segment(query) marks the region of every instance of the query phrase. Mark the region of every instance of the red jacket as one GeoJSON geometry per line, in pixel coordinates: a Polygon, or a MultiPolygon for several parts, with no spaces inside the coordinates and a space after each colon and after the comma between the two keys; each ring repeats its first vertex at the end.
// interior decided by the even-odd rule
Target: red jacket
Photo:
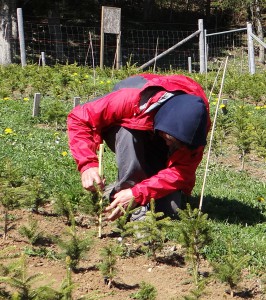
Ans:
{"type": "MultiPolygon", "coordinates": [[[[142,88],[123,88],[106,95],[94,101],[78,106],[71,111],[68,117],[68,125],[69,145],[73,156],[78,166],[79,171],[82,172],[89,168],[98,166],[98,160],[96,152],[100,143],[102,143],[101,132],[113,125],[119,125],[128,128],[140,130],[148,130],[153,131],[153,123],[154,111],[145,114],[145,110],[158,101],[165,92],[183,91],[183,92],[201,97],[205,103],[208,113],[208,131],[210,127],[209,108],[208,101],[204,92],[200,85],[188,77],[181,75],[172,75],[166,76],[151,74],[142,74],[141,76],[147,81],[142,88]],[[154,95],[148,100],[147,105],[144,110],[140,110],[140,103],[142,92],[150,87],[159,87],[162,89],[154,95]]],[[[151,198],[157,199],[177,190],[181,190],[186,194],[190,194],[195,184],[195,173],[203,155],[204,146],[201,146],[194,150],[191,150],[186,147],[176,151],[169,157],[166,167],[157,174],[135,185],[132,190],[136,202],[143,205],[149,202],[151,198]]]]}

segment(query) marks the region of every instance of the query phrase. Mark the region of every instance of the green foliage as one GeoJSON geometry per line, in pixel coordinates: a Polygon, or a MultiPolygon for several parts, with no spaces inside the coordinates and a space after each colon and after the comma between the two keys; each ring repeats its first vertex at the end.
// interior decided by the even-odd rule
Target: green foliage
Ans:
{"type": "Polygon", "coordinates": [[[243,269],[247,264],[250,258],[248,255],[243,256],[241,257],[237,254],[233,252],[232,242],[230,241],[229,240],[228,247],[228,251],[225,255],[221,257],[220,262],[213,263],[214,271],[217,276],[221,281],[227,283],[229,286],[232,297],[234,293],[234,289],[240,281],[242,276],[242,271],[243,269]]]}
{"type": "Polygon", "coordinates": [[[40,120],[45,123],[47,123],[51,125],[54,125],[56,130],[61,129],[65,129],[66,127],[66,123],[67,115],[69,111],[68,107],[62,101],[56,100],[58,101],[48,102],[43,108],[41,105],[41,115],[40,120]]]}
{"type": "Polygon", "coordinates": [[[72,273],[71,275],[72,265],[71,257],[66,255],[66,277],[63,281],[61,285],[61,289],[60,289],[62,296],[62,300],[71,300],[73,299],[72,294],[73,291],[75,286],[72,279],[72,273]]]}
{"type": "Polygon", "coordinates": [[[200,299],[204,295],[204,291],[206,286],[206,280],[201,278],[198,282],[197,286],[193,289],[191,290],[189,294],[181,298],[184,300],[196,300],[200,299]]]}
{"type": "Polygon", "coordinates": [[[114,225],[113,231],[117,233],[122,237],[124,238],[125,237],[129,234],[127,230],[127,225],[129,218],[131,214],[134,210],[135,209],[132,209],[133,198],[127,207],[126,210],[122,207],[121,208],[123,215],[118,218],[115,222],[115,227],[114,225]]]}
{"type": "Polygon", "coordinates": [[[61,238],[54,238],[55,241],[62,250],[61,256],[65,259],[68,257],[70,258],[69,268],[70,266],[71,270],[76,271],[79,263],[80,261],[87,253],[89,251],[92,244],[92,240],[91,237],[84,237],[80,238],[77,233],[75,225],[73,223],[75,222],[72,222],[72,226],[68,228],[68,229],[61,238]]]}
{"type": "Polygon", "coordinates": [[[118,271],[116,267],[117,257],[117,256],[121,254],[121,248],[119,245],[111,244],[106,245],[108,246],[103,247],[100,254],[101,254],[102,261],[99,265],[99,268],[103,276],[106,278],[109,289],[111,287],[114,279],[118,271]]]}
{"type": "Polygon", "coordinates": [[[27,261],[25,255],[26,254],[22,254],[19,260],[14,263],[10,264],[7,268],[6,275],[4,276],[0,276],[0,283],[5,284],[16,290],[10,294],[11,299],[29,300],[46,299],[61,299],[59,298],[51,298],[52,296],[59,295],[53,289],[48,286],[44,286],[36,287],[36,282],[42,279],[43,275],[39,273],[34,275],[28,276],[27,267],[27,261]]]}
{"type": "Polygon", "coordinates": [[[179,238],[178,240],[185,249],[186,251],[186,258],[189,263],[191,263],[193,275],[194,282],[197,288],[199,284],[199,267],[202,250],[211,240],[210,227],[208,223],[208,215],[203,213],[197,209],[192,210],[190,204],[188,204],[185,210],[178,209],[180,220],[178,223],[179,238]]]}
{"type": "Polygon", "coordinates": [[[34,177],[26,180],[27,187],[28,193],[27,197],[23,197],[25,198],[21,200],[21,205],[24,207],[30,208],[34,212],[38,213],[40,208],[44,206],[49,201],[49,197],[47,193],[44,188],[44,186],[39,177],[36,176],[34,177]]]}
{"type": "Polygon", "coordinates": [[[126,224],[127,232],[129,234],[133,234],[134,238],[136,242],[141,244],[142,250],[152,257],[152,260],[156,261],[156,252],[162,249],[164,245],[166,239],[167,231],[172,227],[172,223],[170,217],[163,218],[163,212],[155,212],[155,207],[154,198],[150,202],[150,211],[147,211],[145,219],[137,222],[130,222],[126,224]]]}
{"type": "Polygon", "coordinates": [[[148,283],[142,281],[140,284],[140,290],[137,292],[133,294],[131,294],[131,298],[133,299],[146,300],[155,300],[157,295],[157,291],[155,287],[148,283]]]}
{"type": "Polygon", "coordinates": [[[254,147],[259,156],[266,158],[266,125],[265,120],[263,120],[257,115],[256,115],[251,119],[252,133],[252,140],[254,144],[254,147]]]}
{"type": "Polygon", "coordinates": [[[55,212],[62,216],[66,217],[68,225],[69,224],[74,221],[73,214],[74,216],[74,204],[72,200],[71,202],[70,196],[67,194],[60,193],[54,200],[53,206],[55,210],[55,212]]]}
{"type": "Polygon", "coordinates": [[[234,132],[236,139],[236,144],[240,153],[242,157],[242,166],[241,168],[243,171],[244,167],[244,163],[245,155],[250,152],[252,140],[252,133],[251,131],[252,127],[250,126],[250,122],[249,120],[247,107],[243,105],[237,107],[235,115],[234,132]]]}
{"type": "Polygon", "coordinates": [[[38,225],[38,221],[35,219],[31,217],[29,217],[28,227],[27,225],[24,225],[19,228],[19,232],[20,234],[28,239],[31,245],[35,245],[43,236],[43,232],[39,230],[38,225]]]}

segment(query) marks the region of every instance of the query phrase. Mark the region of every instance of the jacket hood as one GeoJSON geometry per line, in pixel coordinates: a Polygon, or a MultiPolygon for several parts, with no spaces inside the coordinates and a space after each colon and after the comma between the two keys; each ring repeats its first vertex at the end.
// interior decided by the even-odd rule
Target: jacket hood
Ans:
{"type": "Polygon", "coordinates": [[[155,115],[154,122],[154,129],[159,130],[164,132],[189,145],[196,147],[206,145],[207,129],[207,112],[206,107],[202,98],[193,95],[184,94],[174,96],[161,106],[155,115]]]}

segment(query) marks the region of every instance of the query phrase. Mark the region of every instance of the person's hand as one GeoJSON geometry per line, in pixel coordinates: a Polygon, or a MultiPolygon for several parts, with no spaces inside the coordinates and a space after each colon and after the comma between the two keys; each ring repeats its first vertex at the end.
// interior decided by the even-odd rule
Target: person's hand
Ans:
{"type": "Polygon", "coordinates": [[[105,212],[109,212],[112,211],[110,215],[105,219],[108,221],[113,221],[123,215],[123,211],[121,210],[121,206],[122,207],[126,210],[129,205],[130,204],[131,204],[131,208],[133,208],[137,206],[137,204],[134,200],[134,197],[131,189],[124,189],[115,194],[113,198],[114,198],[113,202],[107,207],[106,206],[105,212]]]}
{"type": "Polygon", "coordinates": [[[96,191],[95,185],[94,184],[98,185],[100,189],[103,189],[104,185],[104,183],[100,176],[99,175],[99,171],[98,167],[93,167],[84,171],[81,175],[81,180],[83,188],[84,188],[89,191],[96,191]]]}

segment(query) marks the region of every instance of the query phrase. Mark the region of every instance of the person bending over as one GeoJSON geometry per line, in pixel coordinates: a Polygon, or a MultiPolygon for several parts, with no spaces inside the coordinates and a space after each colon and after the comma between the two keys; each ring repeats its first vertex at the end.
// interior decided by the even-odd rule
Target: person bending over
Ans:
{"type": "Polygon", "coordinates": [[[195,184],[195,176],[196,170],[202,158],[208,132],[210,127],[209,104],[202,87],[192,79],[183,75],[170,75],[142,74],[126,78],[115,85],[113,91],[87,103],[77,106],[69,113],[67,121],[68,127],[69,146],[81,174],[81,181],[84,188],[89,191],[95,191],[95,184],[104,190],[104,183],[99,174],[97,152],[99,145],[105,141],[109,148],[115,153],[118,170],[118,177],[110,194],[110,204],[104,211],[109,213],[107,220],[113,221],[122,215],[120,205],[126,209],[131,202],[133,207],[140,207],[139,213],[132,215],[133,219],[142,219],[151,199],[155,199],[155,210],[163,212],[165,216],[177,217],[177,208],[181,208],[182,195],[189,196],[195,184]]]}

